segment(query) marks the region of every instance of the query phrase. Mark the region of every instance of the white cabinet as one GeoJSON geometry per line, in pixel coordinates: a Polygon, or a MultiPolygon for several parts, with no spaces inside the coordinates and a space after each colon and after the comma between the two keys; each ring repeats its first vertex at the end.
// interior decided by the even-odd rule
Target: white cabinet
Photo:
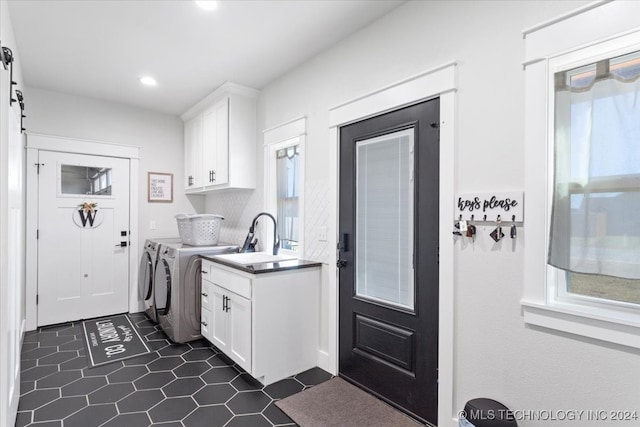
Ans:
{"type": "Polygon", "coordinates": [[[317,366],[318,350],[318,308],[320,288],[320,267],[313,267],[267,273],[251,274],[204,259],[202,265],[203,276],[202,285],[202,335],[238,364],[242,368],[265,385],[275,382],[317,366]]]}
{"type": "Polygon", "coordinates": [[[204,336],[226,354],[240,366],[247,371],[251,371],[251,301],[210,282],[209,286],[211,298],[211,313],[209,331],[209,336],[204,336]]]}
{"type": "Polygon", "coordinates": [[[203,115],[197,115],[186,122],[184,127],[185,131],[185,190],[202,187],[203,183],[202,164],[200,153],[202,152],[203,115]]]}
{"type": "Polygon", "coordinates": [[[229,164],[229,98],[225,97],[203,112],[203,148],[202,152],[203,170],[205,174],[205,185],[219,185],[228,183],[229,174],[228,162],[229,164]]]}
{"type": "Polygon", "coordinates": [[[201,193],[230,188],[256,188],[256,105],[257,91],[231,83],[226,83],[182,115],[185,125],[184,145],[185,155],[185,191],[190,194],[201,193]]]}

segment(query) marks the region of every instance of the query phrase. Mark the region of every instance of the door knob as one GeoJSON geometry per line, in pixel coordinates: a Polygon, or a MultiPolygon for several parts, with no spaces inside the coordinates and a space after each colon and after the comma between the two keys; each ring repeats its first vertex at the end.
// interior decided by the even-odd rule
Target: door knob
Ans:
{"type": "Polygon", "coordinates": [[[121,241],[120,244],[114,245],[117,247],[127,247],[128,243],[125,241],[121,241]]]}
{"type": "Polygon", "coordinates": [[[337,260],[337,268],[343,268],[347,266],[347,261],[342,259],[338,259],[340,260],[337,260]]]}

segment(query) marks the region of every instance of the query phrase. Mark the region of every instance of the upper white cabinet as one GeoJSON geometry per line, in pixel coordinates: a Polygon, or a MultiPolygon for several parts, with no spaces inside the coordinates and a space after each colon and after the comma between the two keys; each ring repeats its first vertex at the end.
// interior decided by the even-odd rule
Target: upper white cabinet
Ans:
{"type": "Polygon", "coordinates": [[[199,114],[190,120],[186,122],[184,127],[185,137],[185,190],[199,188],[203,186],[202,175],[202,163],[201,159],[203,136],[202,138],[203,126],[203,116],[199,114]]]}
{"type": "Polygon", "coordinates": [[[220,185],[229,183],[229,98],[225,97],[203,112],[203,170],[206,175],[205,185],[220,185]]]}
{"type": "Polygon", "coordinates": [[[256,100],[258,91],[231,83],[226,83],[182,115],[185,125],[184,147],[185,151],[185,191],[190,194],[201,193],[230,188],[256,188],[256,100]]]}

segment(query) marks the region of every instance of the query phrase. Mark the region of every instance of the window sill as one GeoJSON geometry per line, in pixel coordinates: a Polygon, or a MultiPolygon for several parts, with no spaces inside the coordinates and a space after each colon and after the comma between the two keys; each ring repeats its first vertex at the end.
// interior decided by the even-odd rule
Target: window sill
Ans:
{"type": "Polygon", "coordinates": [[[579,306],[567,303],[542,304],[534,301],[522,300],[521,303],[525,324],[546,328],[606,342],[640,349],[640,319],[634,318],[621,319],[608,315],[608,311],[600,310],[587,312],[579,306]]]}

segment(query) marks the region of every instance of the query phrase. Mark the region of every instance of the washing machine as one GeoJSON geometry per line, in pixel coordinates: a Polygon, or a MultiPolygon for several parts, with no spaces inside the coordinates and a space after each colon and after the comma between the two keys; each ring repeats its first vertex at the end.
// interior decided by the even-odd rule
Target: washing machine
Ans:
{"type": "Polygon", "coordinates": [[[139,295],[144,304],[144,309],[149,318],[153,321],[157,323],[157,319],[154,298],[154,275],[159,249],[162,243],[181,243],[180,237],[174,238],[163,238],[147,239],[145,242],[142,255],[140,261],[138,280],[139,295]]]}
{"type": "Polygon", "coordinates": [[[239,246],[221,244],[214,246],[191,246],[178,243],[163,243],[160,249],[154,277],[155,307],[158,322],[163,330],[172,341],[178,343],[184,343],[201,338],[200,329],[201,299],[201,275],[202,255],[212,255],[237,252],[239,246]]]}

